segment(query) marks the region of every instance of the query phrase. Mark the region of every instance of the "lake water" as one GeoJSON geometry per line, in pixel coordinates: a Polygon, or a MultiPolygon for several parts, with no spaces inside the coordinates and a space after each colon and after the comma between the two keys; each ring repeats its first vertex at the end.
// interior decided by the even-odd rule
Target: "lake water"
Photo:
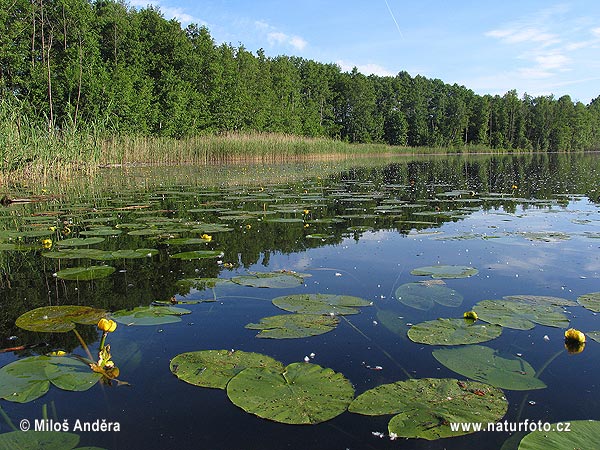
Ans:
{"type": "MultiPolygon", "coordinates": [[[[179,353],[214,350],[261,353],[284,363],[315,364],[342,374],[353,385],[356,396],[380,385],[411,379],[434,378],[470,379],[441,364],[432,352],[462,348],[466,345],[430,345],[409,339],[406,331],[420,323],[446,317],[464,322],[463,315],[481,301],[520,295],[513,302],[563,315],[571,323],[549,326],[534,322],[529,329],[502,327],[500,336],[479,344],[512,361],[527,361],[530,378],[535,372],[546,388],[525,390],[503,389],[507,404],[506,414],[497,420],[559,422],[600,418],[598,379],[600,344],[589,338],[582,353],[570,354],[564,348],[564,329],[570,326],[587,333],[600,329],[596,313],[577,304],[554,307],[552,297],[576,302],[579,297],[600,291],[600,186],[600,157],[593,155],[484,156],[295,164],[288,166],[253,165],[206,168],[111,170],[89,183],[78,179],[46,186],[15,186],[3,193],[12,198],[36,198],[35,203],[14,203],[0,209],[0,341],[3,348],[26,346],[25,350],[0,353],[0,367],[27,357],[60,350],[86,356],[74,333],[43,333],[23,330],[14,324],[20,315],[35,308],[58,305],[87,305],[113,312],[164,301],[189,311],[168,323],[141,325],[127,316],[107,338],[125,386],[97,384],[83,392],[70,392],[51,385],[45,395],[26,403],[0,400],[6,418],[0,421],[0,433],[9,433],[26,419],[32,424],[44,417],[64,424],[81,439],[78,445],[110,449],[475,449],[516,448],[521,434],[503,447],[511,433],[483,432],[435,440],[388,438],[388,423],[394,414],[370,416],[346,411],[315,425],[286,425],[250,414],[230,401],[225,390],[200,387],[182,381],[170,362],[179,353]],[[323,294],[359,297],[372,305],[359,307],[355,314],[331,317],[339,322],[331,331],[314,336],[282,339],[256,338],[258,330],[245,327],[266,317],[289,313],[271,303],[274,298],[297,294],[323,294]],[[73,280],[64,269],[105,265],[116,269],[103,278],[73,280]],[[473,270],[462,278],[415,275],[413,270],[431,266],[452,271],[459,265],[473,270]],[[77,421],[118,423],[119,431],[94,432],[73,429],[77,421]],[[97,238],[93,244],[60,246],[63,239],[97,238]],[[274,273],[273,278],[250,278],[255,274],[274,273]],[[285,287],[255,287],[277,281],[285,287]],[[41,244],[46,238],[53,242],[49,249],[41,244]],[[116,251],[143,249],[140,254],[116,251]]],[[[93,353],[97,353],[101,334],[95,325],[77,325],[77,329],[93,353]]],[[[448,416],[434,413],[430,428],[447,426],[448,416]]],[[[500,329],[479,319],[474,325],[500,329]]],[[[0,448],[11,448],[0,435],[0,448]]],[[[464,369],[475,363],[457,362],[464,369]]],[[[75,448],[64,443],[55,448],[75,448]]]]}

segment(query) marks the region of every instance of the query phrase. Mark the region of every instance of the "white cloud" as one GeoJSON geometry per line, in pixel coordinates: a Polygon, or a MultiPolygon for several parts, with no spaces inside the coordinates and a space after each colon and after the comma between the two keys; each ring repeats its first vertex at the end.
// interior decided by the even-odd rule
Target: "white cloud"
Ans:
{"type": "Polygon", "coordinates": [[[275,27],[264,21],[260,20],[254,22],[255,28],[262,33],[266,33],[267,42],[268,42],[270,46],[289,46],[298,51],[304,50],[308,44],[306,40],[299,36],[286,34],[275,27]]]}
{"type": "Polygon", "coordinates": [[[193,23],[204,25],[208,24],[207,23],[187,13],[181,7],[172,7],[163,4],[159,1],[137,0],[132,0],[128,3],[135,8],[144,8],[151,6],[158,8],[167,20],[176,19],[184,26],[193,23]]]}
{"type": "Polygon", "coordinates": [[[598,28],[592,28],[594,29],[590,30],[593,36],[600,38],[600,27],[596,27],[598,28]]]}
{"type": "Polygon", "coordinates": [[[489,31],[484,35],[491,37],[498,38],[503,42],[509,44],[514,44],[530,42],[539,43],[545,46],[556,44],[560,42],[560,39],[555,34],[549,33],[537,28],[524,26],[516,26],[511,28],[498,29],[489,31]]]}
{"type": "Polygon", "coordinates": [[[355,66],[359,72],[369,76],[371,74],[379,76],[393,76],[396,74],[382,66],[377,64],[372,63],[360,64],[354,64],[343,60],[339,60],[335,62],[340,67],[342,71],[347,72],[351,72],[355,66]]]}

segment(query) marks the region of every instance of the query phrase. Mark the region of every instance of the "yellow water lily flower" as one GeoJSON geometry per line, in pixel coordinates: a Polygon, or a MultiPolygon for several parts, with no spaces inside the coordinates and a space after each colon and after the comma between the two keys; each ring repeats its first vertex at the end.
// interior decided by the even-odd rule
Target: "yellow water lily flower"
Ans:
{"type": "Polygon", "coordinates": [[[585,343],[586,339],[585,334],[580,331],[573,328],[571,328],[565,331],[565,341],[568,341],[581,343],[585,343]]]}
{"type": "Polygon", "coordinates": [[[303,211],[304,215],[308,215],[310,212],[310,210],[308,209],[304,209],[303,211]]]}
{"type": "Polygon", "coordinates": [[[565,340],[565,344],[564,345],[569,354],[576,354],[580,353],[584,350],[585,346],[585,343],[577,341],[571,340],[565,340]]]}
{"type": "Polygon", "coordinates": [[[103,318],[97,323],[98,328],[104,332],[114,332],[117,326],[117,324],[115,321],[103,318]]]}
{"type": "Polygon", "coordinates": [[[245,229],[249,229],[247,230],[251,229],[251,225],[249,224],[248,223],[245,227],[247,228],[245,229]]]}
{"type": "Polygon", "coordinates": [[[204,240],[205,240],[209,242],[212,240],[212,236],[207,234],[203,234],[202,236],[201,234],[201,238],[204,240]]]}
{"type": "Polygon", "coordinates": [[[463,316],[465,319],[474,320],[474,321],[478,319],[478,316],[476,312],[472,311],[468,311],[464,313],[463,316]]]}
{"type": "Polygon", "coordinates": [[[66,356],[67,354],[67,352],[61,350],[57,350],[46,354],[48,356],[52,356],[59,357],[66,356]]]}
{"type": "Polygon", "coordinates": [[[43,248],[45,249],[49,249],[52,247],[53,243],[54,242],[50,239],[42,239],[41,242],[43,248]]]}

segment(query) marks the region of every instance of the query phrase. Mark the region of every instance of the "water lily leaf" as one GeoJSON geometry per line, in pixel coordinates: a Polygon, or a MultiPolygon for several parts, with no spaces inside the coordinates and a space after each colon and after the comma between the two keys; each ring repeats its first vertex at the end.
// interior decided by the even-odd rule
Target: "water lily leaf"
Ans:
{"type": "Polygon", "coordinates": [[[439,318],[439,319],[420,323],[411,327],[407,334],[410,339],[414,342],[432,345],[450,345],[473,344],[488,341],[497,338],[502,333],[502,327],[495,325],[476,323],[465,319],[439,318]]]}
{"type": "Polygon", "coordinates": [[[576,299],[578,303],[585,308],[594,312],[600,312],[600,292],[592,292],[594,293],[589,293],[581,296],[576,299]]]}
{"type": "Polygon", "coordinates": [[[56,251],[46,252],[42,253],[42,256],[53,259],[79,259],[83,258],[96,259],[98,260],[104,258],[108,252],[103,250],[86,248],[75,248],[71,249],[56,251]]]}
{"type": "Polygon", "coordinates": [[[92,259],[100,260],[104,260],[133,259],[139,259],[151,257],[160,253],[157,249],[147,248],[142,248],[133,250],[124,249],[104,252],[103,254],[99,254],[95,256],[91,256],[92,259]]]}
{"type": "Polygon", "coordinates": [[[324,294],[297,294],[278,297],[272,300],[272,303],[279,308],[291,312],[295,312],[307,314],[332,315],[346,315],[360,313],[356,307],[369,306],[373,303],[358,297],[344,295],[324,294]]]}
{"type": "Polygon", "coordinates": [[[24,432],[20,431],[11,432],[0,434],[0,450],[24,450],[33,449],[56,450],[70,450],[75,448],[80,441],[80,437],[76,434],[67,432],[33,431],[24,432]]]}
{"type": "Polygon", "coordinates": [[[333,330],[339,323],[339,318],[332,316],[328,316],[309,314],[286,314],[262,318],[258,324],[252,323],[246,325],[247,329],[261,330],[257,337],[261,338],[282,339],[303,338],[323,334],[333,330]]]}
{"type": "Polygon", "coordinates": [[[512,295],[503,297],[503,299],[508,300],[521,302],[530,304],[541,305],[566,306],[577,306],[577,302],[563,298],[559,297],[548,296],[528,295],[512,295]]]}
{"type": "Polygon", "coordinates": [[[69,305],[63,305],[61,306],[50,306],[42,307],[26,312],[16,319],[15,324],[20,328],[31,331],[40,332],[68,332],[75,328],[75,324],[82,324],[86,325],[97,324],[98,321],[106,316],[107,312],[103,310],[85,306],[69,305]]]}
{"type": "Polygon", "coordinates": [[[74,247],[92,245],[106,241],[105,238],[99,237],[91,237],[89,238],[74,238],[66,239],[56,242],[56,245],[60,247],[74,247]]]}
{"type": "Polygon", "coordinates": [[[521,441],[518,448],[520,450],[553,450],[576,449],[596,449],[600,448],[600,421],[592,420],[569,420],[570,426],[569,432],[561,432],[557,430],[556,424],[552,424],[552,431],[534,431],[526,435],[521,441]]]}
{"type": "Polygon", "coordinates": [[[259,368],[267,368],[274,371],[283,372],[284,368],[283,364],[268,356],[261,354],[241,351],[221,350],[205,350],[179,354],[171,360],[170,369],[178,378],[188,383],[201,387],[225,389],[229,381],[236,375],[243,370],[250,367],[259,368]]]}
{"type": "Polygon", "coordinates": [[[591,331],[585,333],[586,336],[599,343],[600,343],[600,331],[591,331]]]}
{"type": "Polygon", "coordinates": [[[82,235],[95,237],[93,236],[114,236],[118,235],[122,233],[122,230],[108,227],[100,227],[98,228],[97,228],[85,231],[82,231],[78,234],[82,235]]]}
{"type": "Polygon", "coordinates": [[[210,242],[210,240],[209,239],[197,238],[170,238],[172,239],[167,239],[163,242],[170,245],[187,245],[200,244],[210,242]]]}
{"type": "Polygon", "coordinates": [[[483,424],[484,428],[488,422],[496,422],[503,417],[509,407],[502,390],[479,382],[468,381],[464,382],[454,379],[423,378],[425,379],[414,379],[381,385],[365,392],[356,398],[349,407],[350,412],[366,415],[377,415],[396,414],[388,424],[389,433],[394,433],[401,437],[414,438],[422,438],[430,440],[461,435],[471,433],[462,429],[451,431],[450,423],[469,422],[483,424]]]}
{"type": "Polygon", "coordinates": [[[334,238],[335,236],[331,234],[315,233],[311,234],[309,234],[305,236],[307,239],[315,239],[324,240],[334,238]]]}
{"type": "Polygon", "coordinates": [[[418,282],[416,283],[409,283],[401,285],[396,291],[395,295],[398,300],[405,305],[416,309],[425,310],[429,310],[437,303],[444,306],[457,307],[461,305],[464,297],[456,291],[444,286],[418,282]]]}
{"type": "Polygon", "coordinates": [[[292,363],[280,371],[266,368],[248,368],[233,377],[227,386],[227,395],[235,405],[250,413],[266,419],[288,424],[314,424],[324,422],[344,413],[354,396],[354,389],[351,383],[341,374],[314,364],[302,363],[292,363]]]}
{"type": "Polygon", "coordinates": [[[335,328],[340,322],[339,318],[332,316],[324,316],[312,314],[283,314],[277,316],[263,317],[259,323],[250,323],[245,327],[251,330],[260,330],[256,337],[260,338],[277,339],[294,339],[314,336],[327,333],[335,328]]]}
{"type": "Polygon", "coordinates": [[[435,266],[428,266],[417,268],[411,271],[411,275],[424,276],[430,276],[433,278],[464,278],[472,276],[478,273],[478,270],[472,267],[456,265],[439,265],[435,266]]]}
{"type": "Polygon", "coordinates": [[[232,277],[231,281],[237,284],[245,286],[264,288],[289,288],[298,286],[304,283],[303,277],[298,274],[291,272],[268,272],[264,273],[253,273],[248,275],[232,277]]]}
{"type": "Polygon", "coordinates": [[[181,320],[180,316],[183,315],[190,314],[191,311],[183,308],[168,306],[146,306],[142,307],[137,307],[132,310],[120,310],[112,313],[112,318],[118,322],[128,325],[138,325],[142,326],[151,325],[156,325],[180,322],[181,320]]]}
{"type": "Polygon", "coordinates": [[[0,397],[13,402],[24,403],[37,399],[48,391],[51,383],[64,390],[75,391],[83,391],[89,389],[101,378],[101,374],[93,373],[88,365],[74,358],[62,357],[34,356],[15,361],[5,366],[0,369],[0,397]]]}
{"type": "Polygon", "coordinates": [[[509,328],[525,330],[532,329],[537,324],[561,328],[566,328],[569,324],[569,320],[559,307],[532,303],[508,300],[484,300],[477,303],[473,308],[480,319],[486,322],[503,326],[509,328]]]}
{"type": "Polygon", "coordinates": [[[171,255],[171,258],[177,259],[188,260],[199,259],[220,258],[225,254],[220,250],[198,250],[196,251],[192,251],[179,253],[171,255]]]}
{"type": "Polygon", "coordinates": [[[39,244],[12,243],[0,243],[0,251],[28,251],[32,250],[37,249],[39,248],[39,244]]]}
{"type": "Polygon", "coordinates": [[[112,274],[116,269],[111,266],[101,266],[76,267],[65,269],[56,272],[56,276],[61,279],[70,280],[85,281],[104,278],[112,274]]]}
{"type": "Polygon", "coordinates": [[[204,234],[212,234],[220,232],[228,232],[233,231],[233,228],[227,226],[227,225],[215,223],[207,223],[205,224],[201,224],[194,228],[189,231],[196,232],[204,234]]]}
{"type": "Polygon", "coordinates": [[[501,356],[493,349],[485,346],[474,345],[449,349],[438,349],[432,352],[433,356],[442,364],[452,370],[471,379],[489,384],[496,387],[512,390],[520,390],[541,389],[546,387],[545,383],[535,377],[535,371],[529,363],[520,357],[505,358],[501,356]]]}

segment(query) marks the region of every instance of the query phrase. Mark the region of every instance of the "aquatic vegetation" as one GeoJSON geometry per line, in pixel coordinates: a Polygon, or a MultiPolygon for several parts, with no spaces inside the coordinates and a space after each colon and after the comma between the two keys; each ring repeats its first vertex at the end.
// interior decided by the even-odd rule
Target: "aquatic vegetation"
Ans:
{"type": "Polygon", "coordinates": [[[310,314],[286,314],[261,318],[259,323],[250,323],[245,326],[247,329],[260,330],[256,337],[260,338],[279,339],[293,339],[314,336],[326,333],[336,328],[339,323],[339,319],[335,316],[310,314]]]}
{"type": "Polygon", "coordinates": [[[440,284],[434,284],[427,282],[415,282],[401,285],[395,292],[395,297],[403,304],[410,307],[426,311],[434,307],[436,303],[444,306],[453,307],[457,307],[461,305],[464,297],[456,291],[440,284]]]}
{"type": "Polygon", "coordinates": [[[117,322],[130,326],[134,325],[139,326],[144,326],[159,325],[180,322],[182,315],[190,314],[191,310],[172,306],[151,306],[143,307],[139,306],[131,310],[121,310],[113,312],[110,316],[117,322]]]}
{"type": "Polygon", "coordinates": [[[477,274],[478,270],[472,267],[456,265],[440,265],[436,266],[429,266],[417,268],[411,271],[411,275],[424,276],[430,276],[433,278],[463,278],[470,277],[477,274]]]}
{"type": "Polygon", "coordinates": [[[484,300],[479,302],[473,307],[473,311],[477,314],[479,319],[486,322],[503,326],[509,328],[525,330],[531,329],[537,324],[554,327],[563,328],[569,326],[569,320],[560,307],[545,303],[504,299],[506,300],[484,300]]]}
{"type": "Polygon", "coordinates": [[[337,315],[359,314],[358,307],[372,306],[372,302],[353,296],[330,294],[296,294],[292,295],[278,297],[272,300],[272,303],[279,308],[286,311],[307,314],[328,315],[332,316],[337,315]]]}
{"type": "Polygon", "coordinates": [[[463,313],[463,317],[466,319],[470,320],[475,321],[478,319],[478,316],[476,312],[472,311],[467,311],[463,313]]]}
{"type": "Polygon", "coordinates": [[[413,325],[408,331],[407,336],[414,342],[432,345],[459,345],[480,343],[494,339],[500,336],[502,332],[502,327],[492,324],[487,324],[475,323],[469,320],[448,318],[439,318],[439,319],[420,323],[413,325]]]}
{"type": "Polygon", "coordinates": [[[586,339],[585,334],[580,331],[573,328],[571,328],[565,331],[565,341],[568,341],[580,343],[585,343],[586,339]]]}
{"type": "Polygon", "coordinates": [[[59,306],[50,306],[42,307],[26,312],[16,319],[16,325],[20,328],[31,331],[42,332],[68,332],[75,329],[75,324],[92,325],[97,324],[99,320],[103,319],[107,314],[105,310],[83,306],[69,305],[63,305],[59,306]]]}
{"type": "Polygon", "coordinates": [[[600,292],[594,292],[592,293],[585,294],[577,298],[577,303],[578,303],[585,308],[594,312],[600,312],[600,292]]]}
{"type": "Polygon", "coordinates": [[[201,387],[224,389],[232,378],[243,370],[250,367],[259,368],[268,368],[275,371],[284,372],[283,364],[266,355],[238,350],[203,350],[192,352],[183,353],[174,357],[170,363],[171,372],[183,381],[201,387]]]}
{"type": "Polygon", "coordinates": [[[466,434],[473,432],[460,429],[456,431],[451,430],[450,423],[464,422],[481,423],[484,427],[489,422],[496,422],[504,416],[508,408],[508,403],[502,390],[483,383],[453,379],[422,378],[424,379],[412,379],[378,386],[365,392],[357,397],[348,408],[350,412],[366,415],[394,415],[388,425],[388,433],[402,437],[432,440],[466,434]]]}
{"type": "Polygon", "coordinates": [[[300,274],[288,271],[279,271],[277,272],[255,272],[248,275],[244,275],[232,277],[231,281],[237,284],[250,287],[267,288],[289,288],[298,286],[304,284],[304,278],[311,275],[305,274],[300,274]]]}
{"type": "Polygon", "coordinates": [[[511,390],[522,390],[541,389],[547,386],[536,377],[534,368],[523,358],[514,356],[508,357],[501,356],[497,350],[484,346],[474,345],[454,348],[433,350],[432,354],[440,363],[452,370],[471,379],[485,383],[499,388],[511,390]]]}
{"type": "Polygon", "coordinates": [[[519,444],[518,450],[536,450],[559,449],[573,448],[588,449],[593,449],[600,448],[600,421],[594,420],[565,420],[562,425],[569,422],[569,433],[564,428],[559,429],[556,424],[550,424],[551,431],[541,430],[533,431],[526,435],[519,444]]]}
{"type": "Polygon", "coordinates": [[[332,419],[345,411],[354,398],[354,389],[351,383],[341,374],[315,364],[305,363],[293,363],[280,370],[268,368],[247,368],[231,379],[227,386],[227,396],[237,406],[248,412],[263,418],[287,424],[316,424],[332,419]]]}
{"type": "Polygon", "coordinates": [[[61,270],[55,273],[57,278],[68,280],[85,281],[106,278],[117,270],[111,266],[94,266],[80,267],[75,267],[61,270]]]}

